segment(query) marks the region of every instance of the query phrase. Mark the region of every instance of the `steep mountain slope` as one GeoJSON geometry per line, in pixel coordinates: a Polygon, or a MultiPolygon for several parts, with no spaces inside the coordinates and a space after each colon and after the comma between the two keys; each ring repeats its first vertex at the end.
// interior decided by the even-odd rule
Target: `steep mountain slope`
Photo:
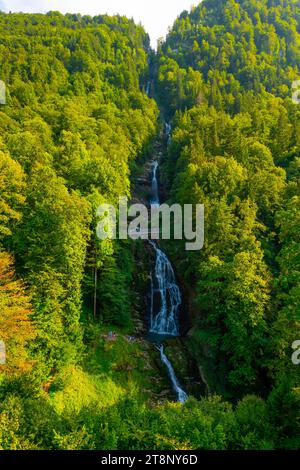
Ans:
{"type": "MultiPolygon", "coordinates": [[[[286,400],[297,400],[295,392],[300,383],[299,368],[291,360],[293,342],[300,336],[299,309],[299,239],[298,206],[299,202],[300,108],[292,100],[294,81],[299,79],[300,29],[299,3],[294,1],[228,1],[208,0],[180,15],[166,39],[160,46],[156,64],[158,97],[167,119],[172,119],[172,137],[164,165],[164,175],[169,187],[170,201],[180,203],[204,203],[206,212],[204,249],[197,253],[184,251],[184,244],[170,244],[169,251],[176,266],[189,291],[192,328],[188,342],[196,360],[202,365],[212,389],[236,398],[251,391],[266,396],[271,392],[269,401],[283,407],[286,400]]],[[[282,412],[274,411],[278,425],[294,435],[282,412]]]]}
{"type": "MultiPolygon", "coordinates": [[[[123,17],[64,15],[54,11],[44,15],[0,14],[0,77],[7,85],[7,103],[0,107],[0,332],[6,343],[6,364],[0,365],[0,449],[83,449],[154,450],[299,448],[299,369],[291,362],[292,342],[299,337],[299,214],[300,110],[291,100],[292,81],[299,79],[299,7],[297,1],[208,0],[180,16],[157,54],[149,50],[149,39],[142,27],[123,17]],[[180,242],[163,244],[176,269],[183,292],[191,328],[184,341],[207,384],[208,397],[202,397],[197,386],[184,405],[172,401],[167,382],[151,346],[141,337],[150,256],[142,244],[96,239],[96,208],[103,203],[117,204],[119,196],[130,196],[132,175],[138,175],[152,154],[159,124],[157,103],[146,95],[148,76],[155,82],[151,87],[165,117],[173,122],[170,144],[163,158],[161,178],[171,202],[206,204],[206,240],[204,250],[187,253],[180,242]]],[[[166,351],[178,372],[183,355],[178,342],[166,351]]]]}

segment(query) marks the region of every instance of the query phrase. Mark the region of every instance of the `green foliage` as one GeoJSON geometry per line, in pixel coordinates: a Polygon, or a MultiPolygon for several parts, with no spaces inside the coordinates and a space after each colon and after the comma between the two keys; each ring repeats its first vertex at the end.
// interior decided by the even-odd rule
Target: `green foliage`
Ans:
{"type": "Polygon", "coordinates": [[[7,84],[7,104],[0,109],[0,339],[7,341],[8,361],[0,375],[0,449],[105,449],[134,450],[247,449],[299,449],[299,373],[291,361],[291,346],[299,331],[299,241],[300,111],[290,100],[292,80],[299,79],[300,43],[299,28],[300,10],[296,0],[207,0],[180,15],[156,54],[150,50],[149,39],[142,27],[122,16],[85,16],[52,12],[32,15],[0,13],[0,78],[7,84]],[[172,137],[162,165],[171,203],[204,203],[206,244],[201,252],[185,252],[181,241],[167,247],[187,294],[192,329],[185,343],[208,382],[212,395],[198,399],[190,397],[184,405],[157,400],[162,388],[150,345],[140,338],[128,339],[134,330],[132,311],[138,303],[133,287],[140,286],[144,293],[147,279],[133,280],[140,275],[130,244],[96,239],[97,207],[103,203],[117,204],[119,196],[130,196],[130,178],[142,159],[148,156],[157,128],[158,106],[142,91],[149,77],[165,118],[172,121],[172,137]],[[111,342],[107,335],[108,331],[118,332],[111,342]]]}
{"type": "Polygon", "coordinates": [[[147,55],[148,39],[143,29],[124,17],[85,17],[52,13],[46,15],[0,14],[1,33],[0,42],[1,56],[0,63],[1,77],[7,85],[8,95],[7,105],[1,109],[1,145],[0,164],[1,170],[0,193],[0,234],[5,247],[9,247],[16,256],[18,269],[31,290],[34,309],[33,316],[38,328],[38,335],[33,349],[50,370],[75,361],[81,347],[82,335],[80,323],[83,295],[86,305],[93,303],[93,276],[98,270],[99,319],[125,324],[130,322],[130,297],[129,292],[130,270],[116,248],[108,251],[95,238],[97,204],[104,202],[116,203],[119,196],[128,195],[130,187],[129,176],[132,162],[148,144],[156,128],[156,104],[139,90],[147,74],[147,55]]]}
{"type": "Polygon", "coordinates": [[[207,0],[178,17],[165,42],[160,45],[156,62],[158,97],[168,119],[172,119],[172,134],[163,169],[169,186],[171,202],[190,203],[203,203],[205,207],[205,245],[200,253],[186,253],[180,242],[169,248],[173,261],[189,292],[192,329],[188,341],[193,357],[201,366],[212,390],[241,399],[236,414],[241,426],[241,445],[245,448],[272,448],[274,439],[279,447],[298,448],[299,405],[298,401],[299,369],[291,360],[293,342],[299,338],[299,151],[299,109],[291,100],[291,83],[299,78],[299,4],[295,1],[207,0]],[[250,397],[242,399],[243,394],[251,392],[268,396],[268,410],[263,402],[250,397]],[[257,433],[251,430],[251,416],[267,424],[257,433]],[[196,94],[186,92],[187,88],[197,90],[196,94]],[[270,410],[273,419],[268,421],[266,416],[270,410]]]}
{"type": "MultiPolygon", "coordinates": [[[[162,96],[165,92],[164,102],[169,101],[170,112],[182,107],[182,91],[186,86],[184,75],[193,73],[193,85],[190,89],[197,89],[197,99],[205,99],[219,110],[225,109],[236,112],[241,111],[241,103],[249,93],[260,94],[266,91],[280,97],[290,96],[291,82],[299,78],[299,50],[300,46],[299,23],[299,6],[296,0],[270,2],[266,0],[261,1],[247,0],[231,0],[217,1],[205,0],[189,12],[183,12],[175,22],[160,50],[161,56],[158,84],[162,96]],[[201,75],[204,79],[201,87],[201,75]]],[[[287,140],[287,134],[278,134],[277,138],[287,140]]],[[[194,99],[185,105],[196,103],[194,99]]],[[[284,121],[284,114],[280,117],[284,121]]]]}
{"type": "Polygon", "coordinates": [[[2,241],[4,236],[11,235],[12,231],[12,226],[16,224],[21,218],[21,208],[24,201],[25,176],[20,165],[7,154],[1,151],[0,152],[0,172],[1,176],[0,183],[0,206],[1,210],[0,215],[0,236],[2,241]]]}

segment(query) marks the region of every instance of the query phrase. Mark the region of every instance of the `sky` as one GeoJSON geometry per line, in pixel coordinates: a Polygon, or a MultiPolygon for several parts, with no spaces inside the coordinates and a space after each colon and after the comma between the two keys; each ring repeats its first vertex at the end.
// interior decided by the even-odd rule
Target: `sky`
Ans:
{"type": "Polygon", "coordinates": [[[102,14],[114,14],[118,13],[129,17],[133,17],[136,22],[141,22],[150,36],[152,46],[156,48],[157,39],[166,35],[168,30],[168,27],[172,25],[177,16],[184,10],[189,10],[193,3],[196,4],[201,0],[161,0],[64,0],[0,0],[0,10],[10,12],[39,12],[44,13],[51,10],[56,10],[65,13],[77,13],[93,15],[102,14]]]}

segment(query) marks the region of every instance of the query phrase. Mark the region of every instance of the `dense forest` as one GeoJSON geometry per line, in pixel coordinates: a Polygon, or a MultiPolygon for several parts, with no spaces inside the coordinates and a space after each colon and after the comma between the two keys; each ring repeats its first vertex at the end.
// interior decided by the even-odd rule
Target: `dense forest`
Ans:
{"type": "Polygon", "coordinates": [[[43,14],[0,14],[0,79],[7,85],[6,105],[0,105],[0,338],[6,345],[7,360],[0,368],[0,449],[131,449],[300,449],[300,368],[291,361],[293,341],[300,339],[300,107],[292,101],[292,83],[300,78],[300,8],[297,0],[207,0],[180,15],[155,53],[143,28],[124,17],[65,15],[55,12],[43,14]],[[183,241],[163,242],[187,299],[182,314],[188,318],[189,328],[183,343],[189,358],[200,370],[207,389],[193,395],[183,404],[156,396],[160,385],[154,380],[160,371],[156,363],[154,347],[144,341],[127,342],[126,337],[136,331],[134,322],[144,320],[142,290],[147,281],[142,243],[123,240],[99,240],[96,236],[96,208],[103,203],[117,204],[119,196],[132,195],[133,180],[153,152],[154,142],[161,138],[164,119],[173,127],[168,145],[164,142],[160,178],[169,203],[205,204],[205,244],[201,251],[185,251],[183,241]],[[104,337],[108,330],[117,331],[117,340],[109,343],[104,337]],[[151,97],[145,92],[151,80],[151,97]]]}

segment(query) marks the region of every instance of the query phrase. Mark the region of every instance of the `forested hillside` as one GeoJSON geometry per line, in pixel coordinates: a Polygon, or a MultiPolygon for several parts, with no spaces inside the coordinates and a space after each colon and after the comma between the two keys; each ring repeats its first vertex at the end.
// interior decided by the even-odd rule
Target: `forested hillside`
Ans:
{"type": "Polygon", "coordinates": [[[80,347],[81,331],[79,323],[83,294],[88,299],[93,291],[93,270],[102,267],[98,289],[109,290],[118,284],[120,295],[112,301],[108,292],[99,292],[99,310],[104,320],[116,320],[120,325],[130,321],[130,310],[127,292],[127,280],[119,263],[121,247],[115,248],[112,244],[96,242],[94,212],[101,202],[117,202],[119,196],[130,193],[129,174],[136,158],[147,146],[156,129],[156,105],[139,91],[147,72],[147,56],[148,38],[143,30],[124,18],[91,18],[74,15],[63,16],[56,12],[45,15],[1,15],[1,76],[8,89],[7,106],[1,110],[1,204],[3,208],[1,223],[1,239],[4,248],[13,251],[19,271],[32,288],[33,318],[38,330],[36,345],[50,367],[57,367],[58,362],[67,363],[80,347]]]}
{"type": "Polygon", "coordinates": [[[300,79],[300,9],[297,0],[206,0],[189,12],[183,12],[155,53],[143,28],[124,17],[65,15],[53,11],[47,14],[0,14],[0,78],[7,86],[7,104],[0,106],[0,340],[6,341],[6,365],[0,365],[0,449],[186,449],[295,449],[300,447],[300,414],[299,367],[291,363],[292,342],[300,338],[300,184],[300,107],[292,103],[292,81],[300,79]],[[102,203],[118,204],[118,196],[131,195],[131,182],[152,152],[163,118],[172,124],[171,140],[162,157],[161,181],[171,202],[205,205],[205,246],[200,252],[185,252],[183,241],[164,242],[188,299],[183,313],[189,318],[190,329],[184,343],[207,384],[206,395],[190,396],[184,405],[163,399],[153,349],[142,339],[130,341],[137,314],[145,320],[139,288],[147,283],[142,246],[138,242],[98,240],[96,236],[96,208],[102,203]],[[146,94],[148,79],[152,78],[153,99],[146,94]],[[107,331],[117,331],[116,341],[107,341],[107,331]]]}
{"type": "MultiPolygon", "coordinates": [[[[214,390],[235,398],[251,391],[266,397],[270,392],[269,401],[285,404],[299,391],[299,369],[291,361],[292,343],[300,335],[299,310],[299,200],[300,109],[292,101],[292,84],[300,75],[300,11],[298,2],[290,1],[204,1],[190,12],[183,12],[176,21],[165,42],[160,47],[158,61],[158,97],[173,125],[172,138],[165,164],[165,174],[169,183],[171,201],[179,203],[205,203],[205,248],[197,253],[174,248],[174,261],[192,296],[191,312],[193,325],[190,347],[198,361],[204,363],[209,382],[214,390]]],[[[299,407],[295,413],[294,424],[298,419],[299,407]]]]}

